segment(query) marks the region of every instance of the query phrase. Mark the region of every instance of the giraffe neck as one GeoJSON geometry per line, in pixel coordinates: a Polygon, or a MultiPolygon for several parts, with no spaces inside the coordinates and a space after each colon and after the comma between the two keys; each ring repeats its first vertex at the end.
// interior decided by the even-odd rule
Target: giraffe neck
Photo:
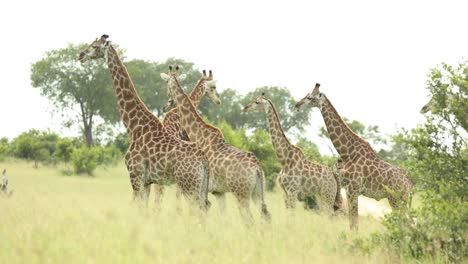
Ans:
{"type": "Polygon", "coordinates": [[[352,131],[349,127],[339,115],[334,107],[329,100],[325,96],[325,103],[320,109],[329,134],[331,140],[335,148],[340,156],[343,160],[351,160],[360,155],[369,155],[367,154],[375,155],[375,152],[369,144],[369,143],[364,140],[352,131]]]}
{"type": "Polygon", "coordinates": [[[205,93],[205,81],[204,79],[200,79],[190,94],[189,98],[195,108],[196,109],[201,101],[202,98],[205,93]]]}
{"type": "Polygon", "coordinates": [[[189,97],[185,94],[177,80],[176,80],[170,85],[174,86],[171,88],[174,92],[174,100],[176,103],[180,120],[181,126],[186,132],[190,140],[197,143],[202,149],[206,149],[210,147],[216,143],[225,142],[222,132],[218,129],[204,122],[196,110],[189,97]]]}
{"type": "Polygon", "coordinates": [[[275,150],[278,158],[283,166],[288,162],[288,158],[291,151],[297,151],[296,147],[291,144],[285,135],[280,122],[278,114],[275,107],[273,103],[268,99],[270,106],[268,109],[268,119],[269,129],[271,136],[272,143],[275,150]]]}
{"type": "Polygon", "coordinates": [[[115,49],[111,46],[108,49],[107,60],[108,66],[114,82],[114,86],[117,98],[118,109],[128,133],[131,134],[142,124],[141,120],[153,120],[156,126],[162,128],[162,125],[159,119],[154,116],[149,110],[138,95],[126,68],[120,59],[115,49]]]}

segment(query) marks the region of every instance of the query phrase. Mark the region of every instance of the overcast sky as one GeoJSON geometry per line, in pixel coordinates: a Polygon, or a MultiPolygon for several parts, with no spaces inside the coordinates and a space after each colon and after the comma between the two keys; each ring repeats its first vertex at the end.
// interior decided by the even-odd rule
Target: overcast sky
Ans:
{"type": "MultiPolygon", "coordinates": [[[[174,57],[193,62],[198,68],[212,69],[220,89],[233,88],[244,94],[260,86],[271,85],[288,87],[295,98],[299,99],[312,89],[316,82],[322,83],[321,89],[329,98],[342,116],[358,120],[368,125],[378,125],[384,133],[393,133],[396,127],[413,127],[425,119],[418,112],[428,99],[425,83],[429,69],[442,62],[455,63],[468,56],[468,1],[330,1],[203,1],[99,1],[95,0],[67,1],[2,1],[0,6],[1,42],[0,75],[2,79],[0,90],[0,136],[12,138],[31,128],[46,129],[66,134],[70,133],[60,127],[59,115],[53,116],[48,102],[30,84],[30,65],[40,59],[46,51],[65,47],[69,43],[88,43],[104,33],[109,34],[111,41],[126,49],[128,58],[162,61],[174,57]]],[[[316,134],[323,121],[316,109],[311,116],[312,126],[307,133],[316,134]]]]}

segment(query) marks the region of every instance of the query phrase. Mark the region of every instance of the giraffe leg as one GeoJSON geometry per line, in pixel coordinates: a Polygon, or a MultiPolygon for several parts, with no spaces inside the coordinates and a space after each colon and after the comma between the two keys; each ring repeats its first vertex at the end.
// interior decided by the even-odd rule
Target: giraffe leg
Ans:
{"type": "Polygon", "coordinates": [[[238,201],[238,205],[241,215],[242,218],[245,224],[248,226],[252,225],[254,221],[253,218],[252,214],[250,210],[250,200],[248,195],[236,194],[235,195],[238,201]]]}
{"type": "Polygon", "coordinates": [[[348,190],[347,192],[348,196],[348,211],[350,222],[350,226],[351,230],[353,230],[357,231],[358,229],[358,193],[352,190],[348,190]]]}
{"type": "Polygon", "coordinates": [[[287,209],[293,209],[296,207],[296,203],[298,195],[298,191],[296,190],[287,190],[289,191],[285,191],[284,195],[285,203],[287,209]]]}
{"type": "Polygon", "coordinates": [[[176,210],[177,212],[181,212],[182,211],[181,204],[181,197],[183,196],[183,192],[177,184],[176,186],[176,210]]]}
{"type": "Polygon", "coordinates": [[[216,198],[218,202],[218,206],[221,214],[224,215],[226,210],[226,197],[225,193],[216,192],[212,194],[216,197],[216,198]]]}
{"type": "Polygon", "coordinates": [[[154,184],[154,187],[153,187],[155,195],[155,205],[157,210],[159,210],[161,207],[163,196],[165,189],[163,185],[158,184],[154,184]]]}

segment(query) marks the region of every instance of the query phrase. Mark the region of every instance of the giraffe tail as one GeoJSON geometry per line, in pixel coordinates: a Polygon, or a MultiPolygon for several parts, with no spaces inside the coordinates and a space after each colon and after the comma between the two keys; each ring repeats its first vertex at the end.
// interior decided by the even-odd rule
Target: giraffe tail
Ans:
{"type": "Polygon", "coordinates": [[[256,183],[255,190],[254,194],[258,197],[258,195],[261,199],[261,210],[262,218],[267,221],[271,221],[271,216],[267,208],[267,206],[265,200],[265,179],[263,170],[259,166],[256,172],[256,183]]]}
{"type": "Polygon", "coordinates": [[[208,198],[209,188],[210,173],[211,174],[209,163],[207,159],[205,159],[203,163],[204,163],[203,169],[204,168],[203,174],[202,185],[201,189],[203,193],[202,198],[201,200],[204,201],[204,209],[207,210],[211,207],[211,204],[208,198]]]}

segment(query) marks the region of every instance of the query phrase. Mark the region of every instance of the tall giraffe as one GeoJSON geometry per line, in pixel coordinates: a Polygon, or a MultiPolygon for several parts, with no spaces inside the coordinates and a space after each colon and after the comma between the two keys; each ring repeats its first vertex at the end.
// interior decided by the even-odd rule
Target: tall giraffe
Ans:
{"type": "Polygon", "coordinates": [[[320,84],[316,84],[314,89],[295,105],[296,111],[307,107],[311,108],[316,107],[320,110],[326,125],[331,140],[341,159],[338,165],[340,177],[342,177],[342,184],[346,187],[350,222],[351,229],[358,229],[358,195],[363,195],[378,200],[384,198],[388,198],[389,203],[393,210],[400,208],[406,203],[409,198],[412,186],[412,183],[404,171],[380,159],[368,142],[364,140],[352,131],[345,123],[326,96],[319,91],[320,84]],[[386,187],[400,195],[401,199],[397,199],[395,193],[388,193],[386,187]]]}
{"type": "Polygon", "coordinates": [[[128,170],[135,199],[147,200],[151,183],[163,184],[167,179],[174,178],[178,186],[186,197],[193,202],[198,201],[201,208],[206,208],[209,204],[207,198],[207,191],[209,176],[209,168],[208,161],[202,150],[193,143],[183,141],[166,132],[160,120],[150,112],[138,95],[126,68],[120,59],[117,52],[107,39],[109,35],[104,35],[92,42],[79,56],[79,61],[83,63],[89,60],[105,58],[112,76],[118,103],[118,109],[129,136],[130,145],[125,156],[125,162],[128,170]]]}
{"type": "Polygon", "coordinates": [[[259,162],[253,153],[240,150],[225,142],[222,132],[218,129],[204,122],[196,110],[189,98],[184,92],[180,86],[176,76],[169,74],[161,73],[162,79],[166,81],[172,98],[176,104],[180,118],[180,123],[190,139],[203,149],[208,158],[212,174],[209,191],[215,194],[223,194],[227,192],[232,192],[237,199],[240,211],[246,221],[252,221],[252,216],[249,208],[250,198],[261,198],[261,209],[262,217],[268,220],[270,217],[265,200],[265,178],[259,162]]]}
{"type": "Polygon", "coordinates": [[[310,161],[305,156],[302,150],[290,143],[285,134],[283,129],[276,109],[272,101],[266,98],[262,95],[249,102],[243,109],[244,112],[255,111],[265,111],[268,116],[269,131],[271,135],[272,144],[282,167],[278,180],[285,194],[285,202],[287,208],[294,208],[297,199],[303,200],[307,197],[316,197],[320,209],[331,214],[332,209],[338,210],[341,206],[340,184],[330,168],[310,161]]]}
{"type": "MultiPolygon", "coordinates": [[[[208,76],[205,70],[202,70],[202,75],[192,91],[189,97],[195,108],[197,108],[203,96],[205,95],[217,104],[222,104],[218,93],[216,89],[216,83],[213,79],[212,71],[210,70],[208,76]]],[[[182,128],[180,122],[180,116],[179,116],[173,100],[169,99],[162,111],[167,112],[163,120],[163,124],[167,132],[180,138],[183,140],[190,141],[186,133],[182,128]]],[[[155,184],[154,188],[156,204],[160,204],[161,202],[164,191],[164,185],[155,184]]],[[[184,74],[178,75],[178,65],[175,71],[172,70],[172,66],[170,66],[170,70],[175,77],[180,81],[184,80],[187,76],[184,74]]],[[[180,195],[179,190],[177,190],[176,195],[178,198],[180,195]]],[[[221,208],[224,208],[224,203],[220,201],[221,208]]],[[[218,195],[218,200],[225,198],[218,195]]]]}

